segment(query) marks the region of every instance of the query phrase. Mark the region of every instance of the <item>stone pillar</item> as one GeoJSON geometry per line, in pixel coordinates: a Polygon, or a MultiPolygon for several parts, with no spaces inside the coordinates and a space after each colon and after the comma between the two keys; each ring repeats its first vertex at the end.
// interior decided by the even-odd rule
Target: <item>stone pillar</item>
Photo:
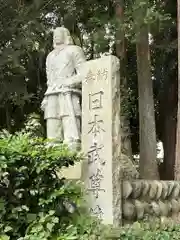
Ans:
{"type": "Polygon", "coordinates": [[[113,224],[117,226],[121,224],[122,213],[121,204],[121,181],[120,174],[121,176],[120,162],[121,146],[120,103],[120,87],[119,64],[119,60],[114,56],[105,56],[101,58],[84,63],[83,69],[85,78],[82,87],[82,151],[86,154],[87,158],[84,164],[82,174],[83,178],[85,181],[88,192],[88,200],[91,213],[102,219],[104,224],[113,224]]]}

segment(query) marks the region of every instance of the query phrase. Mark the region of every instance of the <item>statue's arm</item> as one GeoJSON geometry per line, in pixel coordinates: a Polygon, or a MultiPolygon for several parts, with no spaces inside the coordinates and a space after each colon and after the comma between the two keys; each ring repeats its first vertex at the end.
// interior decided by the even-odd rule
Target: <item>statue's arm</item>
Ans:
{"type": "Polygon", "coordinates": [[[51,75],[50,62],[50,56],[48,55],[46,59],[46,71],[47,81],[47,85],[48,87],[51,81],[51,75]]]}
{"type": "Polygon", "coordinates": [[[76,47],[76,51],[74,51],[74,63],[77,74],[80,74],[80,67],[82,63],[86,62],[86,59],[83,51],[82,48],[81,48],[77,46],[76,47]]]}
{"type": "Polygon", "coordinates": [[[80,88],[81,86],[82,81],[80,69],[82,63],[86,62],[86,58],[82,49],[83,48],[81,48],[77,46],[76,45],[73,53],[74,66],[76,71],[76,77],[74,77],[74,80],[71,86],[73,87],[77,87],[80,88]]]}
{"type": "MultiPolygon", "coordinates": [[[[51,72],[50,67],[50,63],[49,54],[46,59],[46,72],[47,82],[47,86],[49,86],[50,82],[50,74],[51,72]]],[[[41,108],[44,112],[45,110],[45,108],[47,104],[47,99],[46,95],[43,99],[43,100],[41,104],[41,108]]]]}

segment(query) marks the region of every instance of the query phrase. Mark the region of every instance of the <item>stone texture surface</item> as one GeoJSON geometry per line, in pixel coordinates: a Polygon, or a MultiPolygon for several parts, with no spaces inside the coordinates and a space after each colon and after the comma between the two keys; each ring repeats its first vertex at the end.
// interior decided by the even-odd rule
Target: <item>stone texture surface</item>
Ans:
{"type": "Polygon", "coordinates": [[[180,182],[170,181],[161,181],[139,180],[134,180],[130,181],[123,181],[122,186],[123,206],[122,204],[123,214],[123,220],[133,221],[143,219],[148,217],[158,217],[159,219],[162,217],[172,217],[173,219],[177,219],[179,215],[180,209],[180,182]]]}
{"type": "Polygon", "coordinates": [[[113,194],[113,221],[114,225],[118,225],[119,224],[119,220],[121,220],[122,215],[121,208],[120,210],[118,209],[121,204],[122,193],[121,190],[121,184],[122,174],[123,172],[121,167],[122,167],[120,159],[121,153],[121,134],[120,113],[120,85],[119,62],[117,58],[113,57],[112,56],[110,60],[111,64],[111,72],[112,76],[111,81],[111,92],[112,104],[111,108],[112,114],[112,126],[111,124],[112,132],[112,172],[113,194]]]}
{"type": "Polygon", "coordinates": [[[86,61],[83,51],[79,46],[74,45],[69,31],[65,27],[61,27],[54,30],[53,39],[53,44],[54,48],[48,55],[46,61],[47,85],[47,90],[45,93],[44,99],[41,107],[44,112],[44,117],[46,121],[47,125],[47,138],[54,139],[55,141],[64,139],[62,140],[68,145],[70,149],[75,150],[79,149],[80,144],[80,130],[81,108],[80,104],[81,90],[81,81],[82,79],[80,75],[79,70],[80,65],[86,61]]]}
{"type": "Polygon", "coordinates": [[[134,164],[133,163],[131,158],[130,158],[125,154],[121,153],[120,161],[121,163],[122,174],[122,178],[123,180],[127,180],[138,179],[139,178],[139,174],[134,164]]]}
{"type": "Polygon", "coordinates": [[[121,202],[122,198],[121,193],[121,169],[120,164],[121,142],[120,109],[120,99],[119,86],[120,82],[119,75],[119,60],[113,56],[104,56],[102,58],[87,62],[83,67],[84,75],[84,81],[82,85],[82,148],[83,152],[87,153],[87,158],[83,165],[83,172],[82,174],[87,186],[89,194],[88,199],[90,207],[90,211],[95,215],[102,219],[105,224],[110,224],[119,225],[121,221],[122,211],[121,202]]]}

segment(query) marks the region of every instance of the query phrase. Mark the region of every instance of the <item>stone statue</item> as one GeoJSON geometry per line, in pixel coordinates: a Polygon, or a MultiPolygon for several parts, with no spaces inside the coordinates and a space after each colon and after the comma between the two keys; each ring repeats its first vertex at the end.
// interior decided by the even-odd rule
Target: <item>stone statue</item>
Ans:
{"type": "Polygon", "coordinates": [[[80,146],[81,104],[80,106],[81,86],[82,78],[79,73],[79,69],[80,65],[86,61],[84,54],[82,50],[79,46],[74,45],[68,29],[63,27],[59,27],[54,30],[53,41],[54,50],[47,56],[46,64],[47,80],[47,90],[41,107],[43,110],[46,121],[47,127],[47,138],[52,139],[61,140],[63,139],[65,144],[66,144],[72,149],[77,150],[77,146],[80,146]]]}

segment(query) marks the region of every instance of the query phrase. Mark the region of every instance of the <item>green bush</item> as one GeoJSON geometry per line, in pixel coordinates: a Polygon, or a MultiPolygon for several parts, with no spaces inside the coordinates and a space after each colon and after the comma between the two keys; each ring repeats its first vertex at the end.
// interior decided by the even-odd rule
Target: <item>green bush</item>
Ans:
{"type": "Polygon", "coordinates": [[[174,239],[179,240],[180,238],[180,225],[176,224],[173,224],[172,222],[165,224],[160,224],[155,222],[154,224],[146,223],[134,223],[134,224],[130,226],[126,226],[120,229],[120,231],[116,239],[127,240],[172,240],[174,239]]]}
{"type": "Polygon", "coordinates": [[[82,156],[77,153],[69,152],[67,148],[63,145],[53,146],[39,138],[31,137],[25,133],[18,133],[14,135],[4,132],[0,137],[0,220],[1,218],[0,229],[1,239],[8,239],[8,235],[12,239],[22,239],[22,237],[27,236],[23,239],[49,239],[49,237],[62,230],[66,231],[67,226],[73,223],[72,216],[76,215],[80,199],[82,199],[82,192],[80,186],[58,178],[57,173],[61,167],[71,165],[76,161],[81,160],[82,156]]]}

